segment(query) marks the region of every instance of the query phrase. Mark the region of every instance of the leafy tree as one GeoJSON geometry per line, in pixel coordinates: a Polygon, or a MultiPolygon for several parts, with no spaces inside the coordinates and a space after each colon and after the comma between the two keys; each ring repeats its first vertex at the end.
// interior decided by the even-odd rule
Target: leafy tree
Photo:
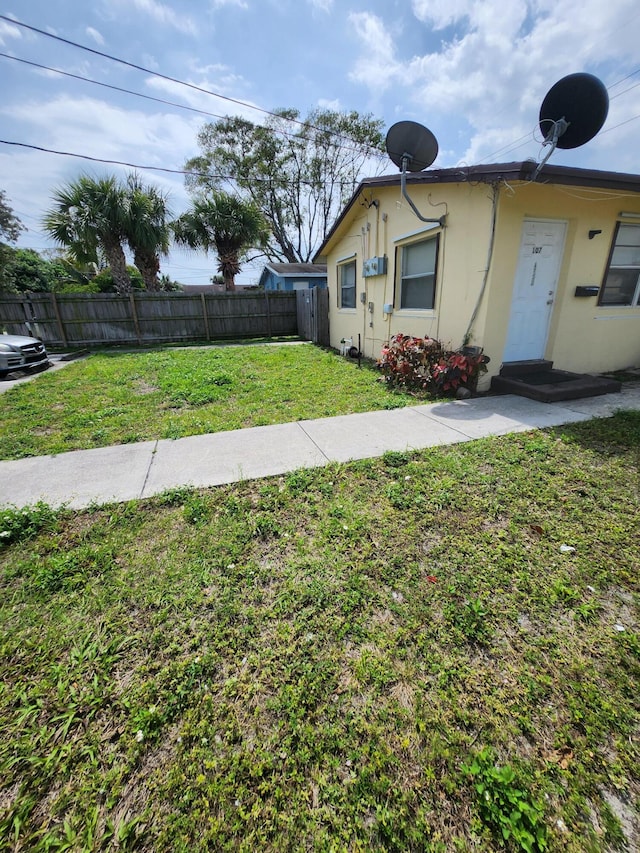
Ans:
{"type": "Polygon", "coordinates": [[[202,191],[219,189],[226,176],[231,178],[245,198],[249,199],[261,210],[271,229],[271,238],[263,250],[269,259],[282,262],[307,262],[312,259],[333,222],[354,191],[365,170],[372,172],[379,166],[378,152],[383,152],[382,122],[368,115],[315,109],[302,122],[298,110],[282,109],[263,126],[258,126],[241,117],[230,117],[204,125],[197,137],[202,154],[189,160],[185,166],[191,173],[186,179],[188,188],[197,196],[202,191]]]}
{"type": "Polygon", "coordinates": [[[11,275],[15,289],[19,292],[49,292],[57,289],[58,282],[68,276],[64,267],[60,262],[46,259],[33,249],[14,249],[11,264],[11,275]]]}
{"type": "Polygon", "coordinates": [[[49,257],[34,250],[5,246],[5,262],[0,277],[0,289],[11,292],[98,292],[98,287],[91,283],[96,274],[96,268],[79,267],[64,256],[49,257]]]}
{"type": "Polygon", "coordinates": [[[111,271],[118,292],[128,293],[132,286],[127,270],[123,244],[126,238],[127,215],[128,211],[125,189],[115,177],[96,179],[83,175],[53,193],[54,207],[45,215],[44,230],[58,243],[64,246],[79,262],[96,262],[102,252],[111,271]]]}
{"type": "Polygon", "coordinates": [[[164,273],[160,278],[160,290],[167,292],[180,292],[184,291],[184,287],[181,283],[170,278],[170,276],[164,273]]]}
{"type": "Polygon", "coordinates": [[[193,249],[216,250],[219,259],[218,268],[224,279],[225,290],[235,291],[235,277],[241,269],[240,260],[248,248],[264,246],[269,236],[268,227],[257,205],[220,191],[214,191],[206,198],[195,199],[191,209],[178,218],[173,224],[173,228],[176,241],[193,249]]]}
{"type": "Polygon", "coordinates": [[[0,238],[14,244],[20,235],[21,231],[26,230],[25,226],[21,223],[6,200],[6,193],[0,189],[0,238]]]}
{"type": "Polygon", "coordinates": [[[170,228],[167,220],[168,216],[167,196],[151,185],[144,185],[138,175],[130,174],[127,180],[126,195],[126,218],[124,228],[127,242],[133,253],[135,265],[140,272],[147,290],[154,291],[162,289],[158,275],[160,268],[159,256],[168,254],[170,239],[170,228]]]}
{"type": "Polygon", "coordinates": [[[0,290],[15,291],[12,275],[13,259],[14,250],[5,241],[12,243],[16,242],[22,230],[26,230],[6,200],[6,193],[0,189],[0,290]]]}

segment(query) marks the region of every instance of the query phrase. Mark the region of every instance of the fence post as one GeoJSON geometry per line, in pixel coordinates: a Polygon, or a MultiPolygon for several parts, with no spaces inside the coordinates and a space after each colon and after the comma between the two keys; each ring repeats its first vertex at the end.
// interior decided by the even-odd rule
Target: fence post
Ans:
{"type": "Polygon", "coordinates": [[[209,325],[209,321],[206,306],[206,298],[204,293],[200,293],[201,298],[202,310],[204,321],[206,338],[209,342],[211,339],[209,325]]]}
{"type": "Polygon", "coordinates": [[[142,338],[141,333],[135,301],[135,295],[130,291],[129,298],[131,307],[135,330],[139,346],[143,345],[142,344],[142,338]]]}
{"type": "Polygon", "coordinates": [[[68,345],[68,341],[65,330],[62,320],[56,295],[56,293],[52,291],[50,294],[51,301],[53,306],[59,329],[62,342],[65,349],[68,345]]]}
{"type": "Polygon", "coordinates": [[[270,307],[268,295],[268,291],[265,289],[264,293],[265,295],[266,312],[267,324],[267,335],[270,339],[272,335],[272,327],[271,322],[270,307]]]}

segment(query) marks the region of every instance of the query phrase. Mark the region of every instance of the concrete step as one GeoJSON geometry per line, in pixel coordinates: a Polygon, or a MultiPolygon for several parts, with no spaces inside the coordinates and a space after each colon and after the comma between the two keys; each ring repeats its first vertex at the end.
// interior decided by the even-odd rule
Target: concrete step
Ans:
{"type": "Polygon", "coordinates": [[[516,361],[506,362],[501,365],[500,376],[520,376],[532,373],[536,373],[553,369],[553,362],[545,359],[530,359],[516,361]]]}
{"type": "Polygon", "coordinates": [[[492,377],[491,390],[496,394],[514,394],[542,402],[557,402],[621,392],[621,383],[608,377],[580,374],[550,369],[543,370],[539,370],[517,375],[500,375],[492,377]]]}

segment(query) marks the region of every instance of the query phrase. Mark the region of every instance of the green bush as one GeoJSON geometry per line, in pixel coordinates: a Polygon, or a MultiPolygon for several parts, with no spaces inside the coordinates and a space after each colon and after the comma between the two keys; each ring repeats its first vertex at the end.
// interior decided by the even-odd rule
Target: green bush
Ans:
{"type": "MultiPolygon", "coordinates": [[[[104,269],[92,279],[92,284],[96,286],[100,292],[117,292],[113,279],[112,272],[108,269],[104,269]]],[[[127,271],[131,281],[131,286],[133,290],[144,290],[145,288],[143,279],[138,269],[132,266],[127,266],[127,271]]]]}

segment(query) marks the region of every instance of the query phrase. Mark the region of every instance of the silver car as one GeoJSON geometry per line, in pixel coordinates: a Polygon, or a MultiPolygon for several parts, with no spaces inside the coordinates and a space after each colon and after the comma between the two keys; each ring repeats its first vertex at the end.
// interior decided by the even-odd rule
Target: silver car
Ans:
{"type": "Polygon", "coordinates": [[[40,340],[25,336],[0,334],[0,380],[13,371],[18,371],[44,369],[50,365],[45,346],[40,340]]]}

